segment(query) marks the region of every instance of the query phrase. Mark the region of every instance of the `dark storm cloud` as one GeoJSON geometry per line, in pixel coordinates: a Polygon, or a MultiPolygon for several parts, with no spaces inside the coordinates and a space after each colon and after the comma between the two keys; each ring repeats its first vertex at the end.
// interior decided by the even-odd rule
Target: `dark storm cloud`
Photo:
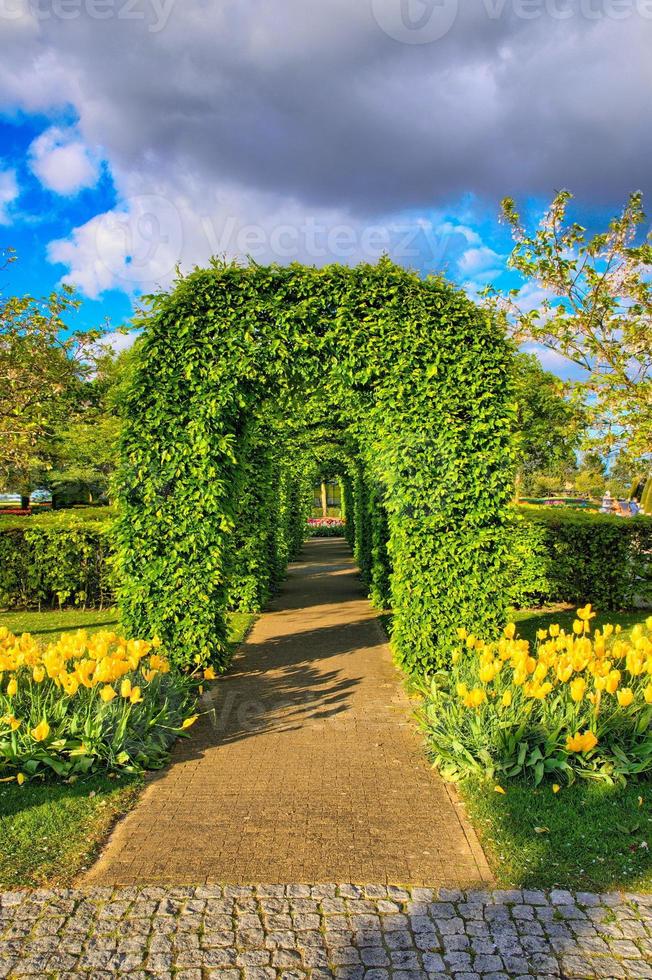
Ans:
{"type": "Polygon", "coordinates": [[[0,20],[3,53],[0,76],[8,101],[46,110],[56,101],[73,103],[86,141],[101,145],[117,174],[150,173],[153,179],[173,184],[179,175],[209,192],[224,183],[297,201],[309,208],[337,207],[362,216],[435,206],[469,191],[493,201],[506,193],[544,195],[563,185],[590,202],[620,201],[629,190],[649,184],[652,11],[647,3],[623,0],[519,0],[462,0],[455,10],[452,0],[402,0],[370,0],[365,3],[243,0],[227,3],[179,0],[168,10],[144,1],[135,9],[144,19],[120,16],[120,0],[115,0],[112,16],[97,20],[90,0],[80,0],[78,17],[29,17],[0,20]],[[439,39],[417,43],[447,26],[439,39]]]}

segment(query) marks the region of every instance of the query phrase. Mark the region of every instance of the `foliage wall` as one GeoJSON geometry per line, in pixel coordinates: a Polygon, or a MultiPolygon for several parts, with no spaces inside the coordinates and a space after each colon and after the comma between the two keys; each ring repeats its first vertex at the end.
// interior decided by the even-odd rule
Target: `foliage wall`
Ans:
{"type": "Polygon", "coordinates": [[[344,484],[347,521],[363,577],[376,602],[394,608],[394,641],[399,657],[410,672],[428,670],[446,660],[460,620],[487,633],[502,624],[506,549],[504,526],[512,484],[510,349],[497,325],[465,296],[440,279],[423,280],[385,260],[374,266],[312,268],[215,265],[180,279],[172,293],[151,298],[134,386],[128,397],[118,493],[122,507],[116,535],[123,621],[134,635],[159,635],[178,661],[225,663],[225,610],[230,605],[260,606],[273,590],[303,536],[313,482],[324,456],[337,455],[344,484]],[[278,511],[272,501],[279,484],[283,487],[278,511]]]}
{"type": "Polygon", "coordinates": [[[516,509],[511,525],[510,562],[512,566],[509,592],[511,601],[518,607],[560,602],[578,604],[589,602],[601,610],[615,610],[628,608],[641,601],[652,602],[652,517],[628,518],[566,509],[526,507],[516,509]]]}
{"type": "Polygon", "coordinates": [[[49,608],[68,606],[102,607],[113,603],[112,578],[110,564],[111,545],[110,534],[112,511],[108,508],[101,510],[64,512],[25,518],[0,517],[0,608],[49,608]]]}

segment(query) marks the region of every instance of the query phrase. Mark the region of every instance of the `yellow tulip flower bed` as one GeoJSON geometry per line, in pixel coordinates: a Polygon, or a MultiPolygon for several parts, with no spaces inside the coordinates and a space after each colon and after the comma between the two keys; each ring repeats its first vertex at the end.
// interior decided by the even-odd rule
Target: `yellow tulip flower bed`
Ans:
{"type": "Polygon", "coordinates": [[[0,781],[16,781],[21,785],[25,780],[50,773],[68,779],[97,770],[119,770],[134,773],[164,765],[171,743],[192,724],[198,679],[172,671],[157,641],[127,640],[113,632],[98,632],[90,635],[84,630],[62,635],[57,642],[44,646],[29,633],[18,637],[0,626],[0,781]]]}
{"type": "Polygon", "coordinates": [[[538,784],[546,777],[570,784],[576,776],[622,783],[629,777],[652,771],[652,616],[625,635],[618,626],[607,625],[593,632],[590,624],[595,615],[589,605],[578,610],[571,631],[553,625],[538,631],[535,645],[518,637],[514,623],[508,625],[499,641],[486,642],[460,628],[450,671],[439,673],[421,686],[425,696],[421,719],[435,764],[446,778],[458,779],[468,775],[483,775],[500,781],[523,776],[538,784]]]}

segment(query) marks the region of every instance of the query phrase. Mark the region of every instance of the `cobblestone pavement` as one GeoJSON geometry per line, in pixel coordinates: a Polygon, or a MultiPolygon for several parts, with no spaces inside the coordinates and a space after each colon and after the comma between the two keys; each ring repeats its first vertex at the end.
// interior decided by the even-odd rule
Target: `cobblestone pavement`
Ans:
{"type": "Polygon", "coordinates": [[[256,886],[137,887],[1,893],[0,898],[0,977],[173,977],[177,980],[265,980],[269,978],[367,978],[371,980],[454,977],[460,980],[519,978],[652,978],[652,896],[525,891],[467,892],[367,885],[260,885],[256,886]]]}
{"type": "Polygon", "coordinates": [[[454,793],[429,766],[400,677],[375,614],[364,594],[348,547],[341,538],[308,541],[300,561],[291,565],[283,592],[257,621],[228,674],[211,686],[212,710],[192,730],[192,738],[177,745],[171,766],[151,778],[136,808],[119,824],[102,856],[81,884],[113,885],[347,881],[420,884],[456,887],[484,887],[492,878],[479,842],[454,793]]]}

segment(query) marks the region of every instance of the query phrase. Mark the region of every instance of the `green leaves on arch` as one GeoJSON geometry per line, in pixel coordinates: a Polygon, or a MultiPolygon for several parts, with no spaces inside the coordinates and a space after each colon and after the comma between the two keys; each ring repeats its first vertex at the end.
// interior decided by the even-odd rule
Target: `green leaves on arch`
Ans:
{"type": "Polygon", "coordinates": [[[349,537],[375,602],[394,609],[393,641],[400,661],[411,672],[429,671],[444,663],[457,625],[487,633],[503,619],[505,552],[503,529],[511,486],[510,348],[498,326],[465,295],[440,278],[422,278],[383,259],[376,265],[312,267],[242,266],[217,262],[178,280],[172,292],[153,297],[151,311],[145,318],[140,363],[128,401],[118,491],[122,509],[116,535],[122,619],[134,635],[159,634],[180,666],[198,661],[225,666],[227,655],[225,613],[228,607],[261,608],[282,580],[286,564],[300,548],[314,480],[323,459],[340,459],[349,537]]]}

